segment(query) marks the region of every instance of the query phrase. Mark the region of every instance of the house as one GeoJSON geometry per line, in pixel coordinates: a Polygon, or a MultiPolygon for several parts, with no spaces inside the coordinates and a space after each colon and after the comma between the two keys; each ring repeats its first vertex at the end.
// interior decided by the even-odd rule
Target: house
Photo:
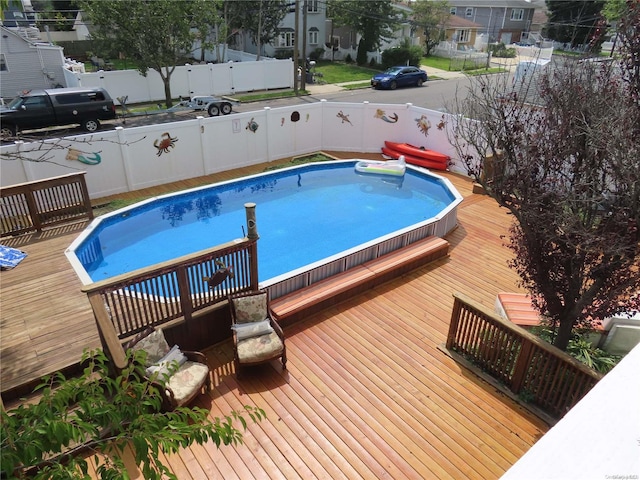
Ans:
{"type": "Polygon", "coordinates": [[[483,43],[492,43],[501,42],[505,44],[509,44],[522,41],[523,37],[527,37],[533,22],[533,17],[537,6],[526,0],[449,0],[451,14],[482,26],[477,32],[483,37],[483,43]]]}
{"type": "MultiPolygon", "coordinates": [[[[380,46],[377,51],[368,52],[367,57],[368,62],[372,60],[380,64],[382,60],[381,53],[385,50],[403,45],[407,41],[414,46],[421,46],[423,41],[419,31],[408,19],[412,13],[410,2],[399,2],[392,4],[397,13],[396,16],[400,21],[396,29],[390,37],[386,39],[381,39],[380,46]]],[[[349,26],[344,26],[340,25],[329,17],[326,21],[328,25],[325,38],[325,43],[326,49],[325,58],[333,60],[343,60],[350,56],[354,61],[356,58],[358,45],[362,35],[353,28],[349,26]]]]}
{"type": "Polygon", "coordinates": [[[443,27],[445,34],[445,42],[455,43],[458,50],[464,50],[475,47],[475,45],[478,33],[483,27],[479,24],[457,15],[450,15],[442,27],[443,27]]]}
{"type": "MultiPolygon", "coordinates": [[[[300,2],[299,22],[297,30],[295,23],[295,11],[290,10],[279,25],[279,35],[271,44],[262,45],[261,55],[278,58],[289,58],[293,56],[294,42],[296,32],[303,33],[303,26],[306,17],[306,31],[303,38],[306,43],[304,50],[307,57],[317,49],[324,49],[326,14],[326,2],[321,0],[306,0],[306,11],[303,10],[303,3],[300,2]]],[[[250,33],[237,33],[241,38],[236,40],[235,45],[247,52],[257,54],[257,47],[251,39],[250,33]]],[[[301,57],[303,49],[302,41],[298,46],[301,57]]]]}
{"type": "Polygon", "coordinates": [[[54,88],[67,86],[63,70],[65,61],[62,47],[34,42],[22,36],[15,30],[0,25],[0,30],[2,37],[0,43],[0,95],[5,101],[14,97],[22,91],[41,88],[54,88]]]}

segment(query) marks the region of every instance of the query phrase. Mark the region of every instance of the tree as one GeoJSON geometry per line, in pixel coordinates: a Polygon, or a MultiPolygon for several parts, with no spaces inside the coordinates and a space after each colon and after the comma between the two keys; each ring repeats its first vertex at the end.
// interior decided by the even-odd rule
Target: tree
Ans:
{"type": "Polygon", "coordinates": [[[167,108],[173,105],[170,83],[176,65],[186,56],[190,56],[195,41],[206,39],[206,34],[193,27],[214,24],[218,16],[217,3],[204,0],[185,0],[181,1],[165,0],[81,0],[80,5],[92,27],[92,38],[100,46],[107,51],[123,55],[132,60],[141,74],[146,75],[149,69],[155,70],[163,80],[167,108]]]}
{"type": "MultiPolygon", "coordinates": [[[[209,420],[207,410],[200,408],[179,408],[171,412],[160,412],[162,398],[157,388],[144,377],[144,353],[138,352],[135,357],[129,357],[131,365],[114,378],[110,376],[108,359],[101,350],[84,354],[83,361],[87,365],[81,377],[67,379],[60,373],[45,378],[37,389],[42,396],[38,403],[21,405],[10,411],[0,410],[1,470],[10,478],[58,479],[85,478],[88,468],[88,460],[94,458],[101,463],[98,469],[101,479],[129,478],[121,456],[125,447],[130,446],[145,479],[176,478],[162,462],[160,452],[173,453],[194,443],[202,444],[212,440],[217,446],[242,443],[242,433],[233,426],[233,421],[239,421],[245,429],[247,424],[241,413],[233,412],[223,419],[209,420]]],[[[256,422],[266,418],[263,410],[245,406],[245,414],[256,422]]]]}
{"type": "MultiPolygon", "coordinates": [[[[547,66],[549,71],[528,77],[533,80],[515,88],[503,80],[494,82],[488,77],[478,78],[471,88],[466,102],[460,101],[458,107],[476,121],[459,122],[452,129],[452,139],[469,172],[499,204],[514,216],[508,246],[516,253],[511,265],[518,273],[522,284],[531,294],[535,308],[549,318],[556,333],[554,345],[566,349],[575,326],[588,326],[615,313],[640,310],[640,161],[640,103],[637,95],[640,79],[638,75],[628,75],[630,65],[570,60],[547,66]],[[536,105],[531,105],[531,90],[536,90],[536,105]],[[483,161],[488,153],[491,160],[483,161]]],[[[626,59],[633,62],[637,72],[640,49],[640,34],[637,28],[626,30],[626,59]]]]}
{"type": "Polygon", "coordinates": [[[248,1],[236,1],[227,3],[228,11],[238,22],[236,26],[249,32],[254,43],[257,47],[257,53],[256,60],[260,60],[261,56],[262,45],[270,43],[279,36],[279,25],[287,14],[287,3],[283,0],[252,0],[248,1]]]}
{"type": "MultiPolygon", "coordinates": [[[[333,0],[328,3],[328,9],[335,25],[350,27],[362,36],[358,47],[358,51],[370,52],[378,49],[384,40],[390,40],[395,29],[402,18],[401,13],[395,9],[390,0],[369,0],[365,2],[357,0],[333,0]]],[[[362,58],[360,52],[358,57],[362,58]]]]}
{"type": "Polygon", "coordinates": [[[604,0],[583,1],[581,0],[570,1],[562,0],[547,0],[547,6],[549,14],[545,32],[547,37],[556,41],[570,44],[572,48],[589,44],[593,34],[596,32],[597,26],[602,17],[600,14],[604,4],[604,0]]]}
{"type": "Polygon", "coordinates": [[[447,0],[417,0],[412,4],[413,14],[413,23],[416,29],[420,29],[423,33],[425,41],[425,54],[429,55],[433,48],[437,46],[443,38],[444,34],[444,28],[450,15],[450,8],[447,0]]]}

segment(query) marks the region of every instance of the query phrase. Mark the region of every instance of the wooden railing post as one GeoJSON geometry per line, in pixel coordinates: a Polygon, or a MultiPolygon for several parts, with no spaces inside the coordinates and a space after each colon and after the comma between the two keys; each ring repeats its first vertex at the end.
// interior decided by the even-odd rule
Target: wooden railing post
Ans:
{"type": "Polygon", "coordinates": [[[41,232],[42,230],[42,224],[39,210],[36,203],[34,194],[33,185],[29,185],[25,192],[25,197],[30,215],[33,227],[36,231],[41,232]]]}
{"type": "Polygon", "coordinates": [[[184,318],[188,326],[193,314],[193,306],[190,288],[187,273],[187,268],[183,266],[179,266],[176,270],[176,274],[178,283],[179,295],[181,307],[184,318]]]}
{"type": "Polygon", "coordinates": [[[511,389],[514,393],[518,394],[521,390],[525,380],[528,371],[530,367],[530,360],[532,352],[534,346],[532,342],[522,339],[522,346],[519,351],[518,356],[515,362],[513,374],[512,373],[511,389]]]}
{"type": "Polygon", "coordinates": [[[103,348],[107,348],[116,369],[121,370],[126,367],[126,356],[123,348],[102,297],[99,292],[93,292],[88,294],[88,298],[92,307],[99,331],[103,340],[103,348]]]}
{"type": "Polygon", "coordinates": [[[454,294],[454,302],[446,344],[446,349],[452,349],[455,342],[462,309],[462,304],[456,294],[454,294]]]}
{"type": "Polygon", "coordinates": [[[257,239],[251,243],[248,249],[249,258],[250,262],[250,280],[251,290],[258,290],[259,281],[258,272],[258,250],[257,239]]]}
{"type": "Polygon", "coordinates": [[[93,210],[86,180],[86,172],[81,172],[81,176],[79,176],[79,181],[82,194],[85,211],[89,220],[93,220],[94,216],[93,210]]]}

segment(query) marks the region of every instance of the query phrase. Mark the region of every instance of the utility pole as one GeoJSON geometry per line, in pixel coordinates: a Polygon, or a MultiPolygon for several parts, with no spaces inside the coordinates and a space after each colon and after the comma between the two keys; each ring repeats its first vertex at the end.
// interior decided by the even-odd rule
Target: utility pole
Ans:
{"type": "Polygon", "coordinates": [[[294,88],[294,92],[297,97],[299,92],[298,83],[299,57],[299,47],[298,49],[299,41],[299,0],[295,0],[294,5],[295,5],[294,26],[294,88]]]}
{"type": "Polygon", "coordinates": [[[303,0],[302,6],[303,10],[303,16],[302,49],[302,57],[304,64],[303,72],[301,78],[301,90],[305,91],[306,87],[307,61],[306,47],[307,41],[306,34],[307,36],[307,0],[303,0]]]}

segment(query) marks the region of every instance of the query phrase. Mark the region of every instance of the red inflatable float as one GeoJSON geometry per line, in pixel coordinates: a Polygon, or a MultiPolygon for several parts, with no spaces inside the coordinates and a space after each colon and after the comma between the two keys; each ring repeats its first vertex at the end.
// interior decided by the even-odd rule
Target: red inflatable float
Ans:
{"type": "Polygon", "coordinates": [[[385,147],[382,147],[382,153],[396,159],[403,155],[407,163],[413,164],[427,168],[441,170],[447,170],[450,157],[444,154],[405,143],[400,143],[385,141],[385,147]]]}

